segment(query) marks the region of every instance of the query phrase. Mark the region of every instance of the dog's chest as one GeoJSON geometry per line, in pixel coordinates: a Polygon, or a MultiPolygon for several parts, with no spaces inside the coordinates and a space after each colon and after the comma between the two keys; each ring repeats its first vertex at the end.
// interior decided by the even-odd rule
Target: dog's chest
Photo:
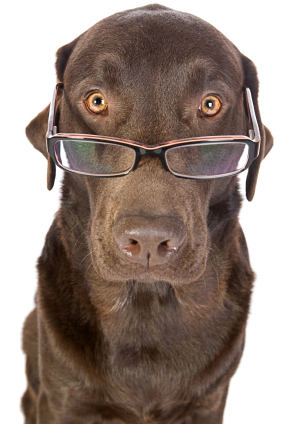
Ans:
{"type": "Polygon", "coordinates": [[[116,322],[116,331],[111,332],[108,328],[109,345],[107,371],[108,378],[105,393],[106,398],[111,399],[111,404],[118,405],[128,413],[132,413],[137,417],[142,417],[142,422],[160,422],[161,419],[170,422],[178,422],[178,415],[174,416],[174,410],[181,414],[187,410],[190,403],[200,389],[204,379],[200,377],[207,364],[208,359],[212,352],[221,351],[221,330],[216,337],[215,329],[208,325],[202,314],[190,310],[185,313],[181,309],[171,310],[169,315],[159,310],[152,314],[152,309],[146,314],[131,314],[131,319],[124,321],[124,326],[120,326],[119,315],[116,322]]]}
{"type": "Polygon", "coordinates": [[[192,377],[189,365],[176,359],[170,364],[168,358],[159,356],[160,363],[150,359],[150,354],[159,358],[155,350],[141,355],[126,366],[113,366],[109,373],[107,382],[103,387],[95,382],[94,387],[82,390],[82,386],[77,390],[72,391],[65,405],[66,414],[64,424],[68,418],[68,414],[79,409],[82,417],[87,417],[93,420],[88,422],[114,424],[142,424],[146,423],[157,424],[161,422],[175,424],[183,422],[184,416],[189,416],[192,409],[190,404],[197,385],[193,384],[195,390],[191,391],[192,377]]]}
{"type": "MultiPolygon", "coordinates": [[[[85,367],[85,360],[76,366],[77,382],[69,389],[58,388],[59,392],[64,392],[64,424],[69,422],[68,418],[72,412],[79,410],[81,416],[90,417],[98,423],[97,417],[101,415],[101,423],[124,423],[139,424],[147,422],[156,423],[164,422],[180,424],[182,417],[190,414],[192,399],[198,398],[208,378],[213,384],[220,375],[218,369],[216,373],[211,368],[211,357],[217,358],[223,348],[223,342],[229,333],[229,325],[223,327],[223,318],[227,323],[231,317],[231,311],[226,311],[218,304],[211,307],[209,302],[194,297],[194,307],[188,304],[183,308],[171,302],[157,301],[148,296],[146,301],[125,304],[117,313],[100,320],[100,331],[96,333],[89,331],[89,336],[100,337],[100,348],[89,357],[89,371],[85,367]]],[[[93,344],[91,337],[84,341],[94,347],[97,342],[93,344]]]]}
{"type": "MultiPolygon", "coordinates": [[[[185,422],[184,417],[189,416],[199,404],[191,401],[200,390],[204,379],[199,378],[195,357],[191,361],[187,355],[181,356],[180,345],[178,349],[173,347],[162,353],[158,347],[142,347],[130,353],[131,348],[126,345],[124,350],[109,358],[112,363],[108,370],[108,378],[103,387],[94,383],[94,389],[74,391],[66,407],[66,411],[80,410],[82,416],[91,417],[98,423],[116,424],[121,423],[129,424],[160,423],[160,422],[178,424],[185,422]],[[122,361],[120,355],[124,356],[122,361]]],[[[199,361],[199,366],[203,361],[199,361]]]]}

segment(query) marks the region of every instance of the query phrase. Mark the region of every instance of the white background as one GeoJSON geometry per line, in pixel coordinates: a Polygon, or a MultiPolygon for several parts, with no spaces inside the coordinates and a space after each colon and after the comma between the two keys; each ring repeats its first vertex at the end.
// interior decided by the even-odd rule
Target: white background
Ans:
{"type": "MultiPolygon", "coordinates": [[[[55,82],[54,62],[56,49],[71,41],[99,20],[115,12],[148,4],[143,1],[98,2],[82,0],[73,3],[65,1],[18,1],[2,6],[1,17],[1,168],[1,290],[0,294],[1,332],[0,364],[1,368],[1,422],[7,424],[23,423],[19,405],[21,396],[25,389],[24,357],[21,351],[21,331],[24,318],[33,309],[36,286],[36,272],[35,265],[44,243],[44,239],[59,204],[60,182],[58,177],[52,193],[46,190],[46,159],[32,147],[25,137],[24,129],[31,119],[49,103],[55,82]]],[[[241,221],[248,243],[252,266],[257,275],[248,323],[246,347],[241,364],[231,383],[224,420],[224,424],[283,423],[282,396],[282,360],[283,356],[282,341],[282,261],[282,190],[281,186],[283,167],[282,135],[283,105],[282,80],[282,13],[279,9],[279,0],[272,0],[267,2],[249,1],[195,1],[167,0],[161,4],[196,15],[209,22],[225,34],[243,53],[254,61],[257,67],[260,81],[260,107],[263,123],[269,127],[275,137],[275,146],[262,165],[255,198],[251,204],[245,199],[241,214],[241,221]]],[[[242,175],[241,179],[243,187],[246,175],[242,175]]]]}

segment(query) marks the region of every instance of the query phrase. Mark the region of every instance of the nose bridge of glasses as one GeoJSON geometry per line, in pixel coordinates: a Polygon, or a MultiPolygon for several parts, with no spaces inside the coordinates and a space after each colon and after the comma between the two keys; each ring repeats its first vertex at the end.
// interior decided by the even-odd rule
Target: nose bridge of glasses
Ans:
{"type": "Polygon", "coordinates": [[[160,148],[152,149],[139,148],[139,152],[141,156],[149,155],[152,156],[157,156],[159,157],[162,151],[162,148],[158,147],[160,148]]]}
{"type": "Polygon", "coordinates": [[[149,148],[149,149],[141,147],[139,147],[137,153],[136,157],[136,161],[135,165],[133,169],[136,169],[139,165],[141,161],[147,157],[151,157],[158,158],[165,168],[167,171],[167,166],[164,160],[164,153],[162,148],[160,147],[159,147],[155,149],[149,148]]]}

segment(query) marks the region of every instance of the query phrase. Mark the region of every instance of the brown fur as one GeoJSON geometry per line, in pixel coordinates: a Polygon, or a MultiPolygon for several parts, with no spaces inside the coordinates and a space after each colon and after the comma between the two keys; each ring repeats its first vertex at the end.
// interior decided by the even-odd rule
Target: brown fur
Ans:
{"type": "MultiPolygon", "coordinates": [[[[133,172],[123,178],[95,178],[66,174],[63,182],[61,206],[47,235],[45,245],[38,263],[39,279],[36,308],[27,318],[24,328],[24,350],[27,355],[28,387],[22,401],[26,424],[112,424],[116,423],[221,424],[230,379],[237,367],[242,354],[253,279],[245,239],[238,220],[241,201],[236,177],[203,181],[180,179],[165,171],[157,159],[148,158],[133,172]],[[115,244],[112,230],[120,216],[154,218],[162,216],[173,217],[184,222],[186,235],[184,242],[175,256],[163,265],[147,266],[127,261],[115,244]]],[[[206,135],[247,133],[247,120],[243,100],[243,85],[251,89],[262,138],[261,156],[250,167],[247,182],[247,198],[253,199],[260,162],[272,147],[272,135],[261,123],[257,101],[258,85],[255,65],[237,50],[235,46],[213,27],[197,17],[155,5],[145,7],[116,14],[98,23],[71,43],[58,50],[56,67],[58,79],[65,84],[57,112],[60,132],[99,134],[118,137],[153,144],[175,139],[206,135]],[[210,92],[221,93],[225,110],[214,118],[198,117],[196,112],[203,97],[210,92]],[[83,106],[83,95],[93,88],[101,89],[108,101],[107,113],[100,115],[90,115],[83,106]]],[[[46,156],[44,136],[48,112],[48,107],[27,126],[27,136],[36,148],[46,156]]],[[[49,158],[48,187],[52,188],[55,176],[54,164],[49,158]]]]}

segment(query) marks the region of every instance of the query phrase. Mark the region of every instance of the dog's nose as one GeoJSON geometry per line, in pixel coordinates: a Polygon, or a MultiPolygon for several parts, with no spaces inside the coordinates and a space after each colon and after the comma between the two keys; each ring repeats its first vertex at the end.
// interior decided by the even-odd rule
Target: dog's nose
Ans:
{"type": "Polygon", "coordinates": [[[183,242],[185,238],[185,226],[183,222],[179,217],[167,216],[150,217],[140,216],[124,216],[118,218],[115,222],[113,231],[118,247],[129,261],[135,263],[144,263],[149,266],[160,265],[167,263],[176,253],[183,242]]]}

